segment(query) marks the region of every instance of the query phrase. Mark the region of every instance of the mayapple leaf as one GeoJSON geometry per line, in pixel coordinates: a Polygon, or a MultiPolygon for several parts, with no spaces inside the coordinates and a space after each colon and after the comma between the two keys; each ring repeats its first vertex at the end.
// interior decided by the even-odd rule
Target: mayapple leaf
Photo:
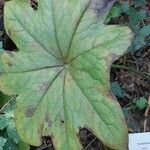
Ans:
{"type": "Polygon", "coordinates": [[[104,144],[113,149],[120,150],[127,150],[127,129],[123,113],[115,98],[111,92],[110,81],[110,69],[112,62],[122,55],[131,44],[132,34],[130,29],[126,26],[112,25],[107,26],[103,23],[110,8],[116,0],[38,0],[38,8],[36,11],[31,8],[27,0],[11,0],[5,4],[5,27],[8,34],[16,44],[19,50],[18,52],[4,52],[1,57],[0,64],[1,75],[0,76],[0,90],[6,94],[11,95],[18,95],[17,100],[17,104],[15,112],[16,126],[21,139],[28,144],[37,146],[41,144],[43,136],[51,136],[54,146],[56,150],[78,150],[82,148],[78,134],[80,128],[87,128],[95,134],[104,144]]]}

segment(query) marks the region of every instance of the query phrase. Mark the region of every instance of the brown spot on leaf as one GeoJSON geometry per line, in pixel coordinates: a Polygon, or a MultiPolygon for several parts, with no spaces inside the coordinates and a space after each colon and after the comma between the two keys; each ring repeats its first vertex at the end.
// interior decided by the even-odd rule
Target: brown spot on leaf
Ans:
{"type": "Polygon", "coordinates": [[[26,111],[26,117],[28,117],[28,118],[33,116],[35,111],[36,111],[36,108],[32,106],[28,106],[27,110],[26,111]]]}
{"type": "Polygon", "coordinates": [[[38,90],[43,91],[43,90],[47,90],[49,86],[49,83],[44,82],[42,83],[38,86],[38,90]]]}
{"type": "Polygon", "coordinates": [[[52,126],[52,122],[48,113],[46,113],[45,120],[48,124],[48,127],[51,127],[52,126]]]}

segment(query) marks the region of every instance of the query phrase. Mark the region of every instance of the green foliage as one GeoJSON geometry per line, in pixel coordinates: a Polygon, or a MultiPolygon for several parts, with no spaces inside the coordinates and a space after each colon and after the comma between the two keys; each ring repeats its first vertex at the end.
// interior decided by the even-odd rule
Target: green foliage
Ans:
{"type": "MultiPolygon", "coordinates": [[[[141,130],[138,123],[133,117],[133,115],[130,109],[129,107],[129,109],[124,107],[123,110],[124,113],[128,124],[128,129],[132,131],[133,133],[137,133],[142,131],[141,130]]],[[[131,107],[133,107],[132,104],[131,107]]]]}
{"type": "Polygon", "coordinates": [[[11,97],[6,95],[0,91],[0,110],[11,98],[11,97]]]}
{"type": "Polygon", "coordinates": [[[146,39],[146,37],[150,35],[150,25],[147,25],[141,28],[139,28],[137,27],[136,31],[135,31],[137,36],[136,36],[134,41],[132,45],[135,50],[136,48],[136,50],[147,44],[148,42],[146,39]]]}
{"type": "Polygon", "coordinates": [[[116,82],[112,82],[111,85],[111,89],[115,96],[120,97],[118,98],[123,98],[124,96],[124,92],[120,86],[117,81],[116,82]]]}
{"type": "MultiPolygon", "coordinates": [[[[3,49],[3,44],[1,40],[0,42],[0,55],[2,53],[3,49]]],[[[0,33],[0,38],[2,36],[3,32],[1,30],[0,33]]]]}
{"type": "Polygon", "coordinates": [[[17,133],[16,128],[14,122],[14,115],[15,103],[15,99],[12,99],[3,109],[0,114],[0,135],[3,140],[2,139],[3,145],[0,143],[0,148],[1,150],[1,145],[3,146],[2,150],[27,150],[29,149],[28,145],[22,142],[19,137],[17,133]],[[22,145],[20,148],[20,144],[22,145]]]}
{"type": "Polygon", "coordinates": [[[134,3],[135,7],[139,7],[147,4],[147,0],[134,0],[134,3]]]}
{"type": "Polygon", "coordinates": [[[20,142],[20,138],[18,136],[14,122],[14,113],[15,103],[12,99],[12,102],[9,103],[8,106],[6,106],[3,110],[0,115],[0,130],[3,131],[1,130],[6,130],[7,134],[6,137],[8,137],[8,139],[13,141],[14,143],[18,144],[20,142]]]}
{"type": "MultiPolygon", "coordinates": [[[[3,150],[18,150],[18,148],[17,144],[16,144],[11,140],[7,137],[6,140],[6,142],[3,148],[3,150]]],[[[20,150],[21,150],[21,149],[20,148],[20,150]]]]}
{"type": "MultiPolygon", "coordinates": [[[[111,148],[118,150],[122,147],[122,150],[126,150],[127,146],[127,128],[122,111],[111,92],[110,81],[110,66],[118,57],[124,53],[131,43],[131,39],[133,35],[128,27],[124,26],[110,25],[108,26],[103,23],[110,8],[114,1],[96,0],[94,4],[87,0],[63,0],[59,1],[43,0],[39,0],[39,7],[37,12],[31,8],[26,0],[14,0],[6,3],[5,8],[5,28],[10,37],[16,44],[19,49],[19,52],[3,52],[0,61],[0,70],[2,70],[0,77],[0,90],[6,94],[11,95],[19,95],[16,99],[17,105],[15,109],[16,124],[17,130],[22,140],[29,144],[37,146],[41,144],[41,136],[52,136],[55,149],[62,150],[69,150],[71,149],[78,150],[82,149],[78,136],[79,129],[85,127],[92,131],[104,144],[111,148]]],[[[10,136],[9,134],[12,129],[7,129],[9,137],[16,141],[14,133],[10,136]]],[[[4,125],[8,127],[7,121],[4,120],[4,125]]]]}
{"type": "Polygon", "coordinates": [[[0,137],[0,150],[3,150],[3,148],[6,142],[6,141],[7,140],[2,137],[0,137]]]}
{"type": "Polygon", "coordinates": [[[145,24],[145,20],[149,19],[148,18],[148,11],[145,9],[144,9],[147,3],[147,1],[145,0],[135,0],[132,5],[128,5],[130,4],[127,2],[116,3],[112,8],[108,15],[106,19],[106,23],[110,22],[113,18],[116,18],[124,15],[128,16],[128,19],[124,19],[128,25],[132,30],[135,34],[135,37],[133,43],[129,49],[133,51],[134,51],[138,50],[146,45],[149,45],[150,42],[147,37],[150,35],[150,26],[147,24],[145,24]]]}
{"type": "Polygon", "coordinates": [[[145,109],[147,105],[147,100],[143,97],[141,97],[135,101],[135,103],[136,107],[137,107],[141,110],[145,109]]]}
{"type": "Polygon", "coordinates": [[[0,51],[4,50],[2,48],[2,41],[0,41],[0,51]]]}
{"type": "MultiPolygon", "coordinates": [[[[121,6],[120,4],[119,6],[121,13],[127,13],[128,12],[130,8],[128,2],[123,2],[121,6]]],[[[120,15],[121,15],[121,14],[120,13],[120,15]]]]}
{"type": "Polygon", "coordinates": [[[120,6],[121,5],[117,4],[113,6],[108,14],[106,19],[105,22],[105,23],[109,23],[111,19],[116,17],[120,16],[122,11],[121,12],[120,6]]]}

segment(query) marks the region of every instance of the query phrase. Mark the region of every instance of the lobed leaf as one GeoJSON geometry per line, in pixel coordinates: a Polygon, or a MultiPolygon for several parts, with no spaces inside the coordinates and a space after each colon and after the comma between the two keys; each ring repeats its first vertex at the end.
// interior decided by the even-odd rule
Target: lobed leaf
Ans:
{"type": "Polygon", "coordinates": [[[16,123],[18,132],[24,142],[37,146],[41,144],[41,140],[43,136],[51,136],[55,149],[62,150],[77,150],[82,149],[78,135],[80,128],[87,128],[91,131],[106,145],[113,149],[120,150],[121,147],[123,150],[127,149],[127,129],[124,117],[121,109],[112,93],[109,80],[110,76],[110,67],[113,61],[123,54],[130,45],[132,36],[131,30],[127,26],[106,25],[103,23],[110,8],[116,0],[38,0],[38,10],[33,10],[26,0],[11,0],[5,4],[5,27],[7,32],[11,38],[16,44],[19,50],[18,52],[4,52],[1,57],[1,63],[0,88],[5,94],[14,95],[18,95],[17,100],[17,107],[15,111],[16,123]]]}

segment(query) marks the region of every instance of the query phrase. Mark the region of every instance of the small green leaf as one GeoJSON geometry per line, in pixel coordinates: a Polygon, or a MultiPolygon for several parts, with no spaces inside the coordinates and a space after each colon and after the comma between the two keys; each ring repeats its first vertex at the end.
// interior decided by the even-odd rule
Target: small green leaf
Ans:
{"type": "Polygon", "coordinates": [[[19,150],[18,147],[12,140],[8,139],[7,140],[3,148],[3,150],[19,150]]]}
{"type": "Polygon", "coordinates": [[[146,25],[148,26],[144,26],[144,27],[140,29],[141,28],[137,28],[136,33],[136,34],[133,44],[132,43],[133,50],[137,50],[146,44],[146,40],[145,42],[146,37],[150,35],[150,25],[146,25]]]}
{"type": "Polygon", "coordinates": [[[3,150],[3,148],[6,142],[6,141],[7,140],[2,137],[0,137],[0,150],[3,150]]]}
{"type": "Polygon", "coordinates": [[[131,7],[127,13],[129,16],[129,23],[133,30],[134,30],[134,28],[138,23],[144,19],[146,19],[146,11],[142,10],[138,11],[138,10],[132,7],[131,7]]]}
{"type": "Polygon", "coordinates": [[[11,119],[9,122],[8,126],[7,127],[7,132],[9,139],[12,139],[17,145],[20,141],[20,139],[17,133],[15,125],[13,120],[11,119]]]}
{"type": "Polygon", "coordinates": [[[147,105],[147,101],[144,97],[140,97],[139,99],[135,101],[136,106],[141,110],[145,109],[147,105]]]}
{"type": "Polygon", "coordinates": [[[147,0],[135,0],[133,1],[136,8],[137,7],[143,6],[147,4],[147,0]]]}
{"type": "MultiPolygon", "coordinates": [[[[3,43],[1,39],[0,44],[0,55],[3,51],[3,43]]],[[[2,36],[3,32],[1,30],[0,33],[0,38],[2,36]]]]}
{"type": "Polygon", "coordinates": [[[116,5],[112,7],[108,14],[106,18],[105,23],[109,23],[111,19],[117,17],[121,15],[121,10],[119,4],[116,4],[116,5]]]}
{"type": "Polygon", "coordinates": [[[9,118],[8,118],[4,115],[0,115],[0,130],[3,130],[6,126],[7,128],[7,126],[9,123],[9,118]]]}
{"type": "Polygon", "coordinates": [[[150,25],[148,25],[144,26],[143,28],[141,28],[140,32],[140,36],[144,38],[145,38],[150,35],[150,25]]]}
{"type": "Polygon", "coordinates": [[[3,48],[3,44],[1,40],[0,43],[0,53],[3,49],[2,46],[3,48]]]}
{"type": "Polygon", "coordinates": [[[129,11],[129,3],[127,2],[123,2],[120,7],[123,14],[124,13],[125,13],[129,11]]]}
{"type": "Polygon", "coordinates": [[[117,81],[116,82],[112,82],[111,85],[112,93],[113,91],[114,95],[120,98],[123,98],[124,96],[124,92],[120,86],[117,81]]]}
{"type": "Polygon", "coordinates": [[[3,130],[5,127],[7,131],[7,134],[10,140],[13,140],[16,144],[20,142],[20,139],[17,133],[16,128],[14,122],[14,114],[15,102],[13,101],[11,101],[9,105],[8,103],[8,106],[4,108],[3,112],[4,113],[0,115],[0,130],[3,130]]]}

